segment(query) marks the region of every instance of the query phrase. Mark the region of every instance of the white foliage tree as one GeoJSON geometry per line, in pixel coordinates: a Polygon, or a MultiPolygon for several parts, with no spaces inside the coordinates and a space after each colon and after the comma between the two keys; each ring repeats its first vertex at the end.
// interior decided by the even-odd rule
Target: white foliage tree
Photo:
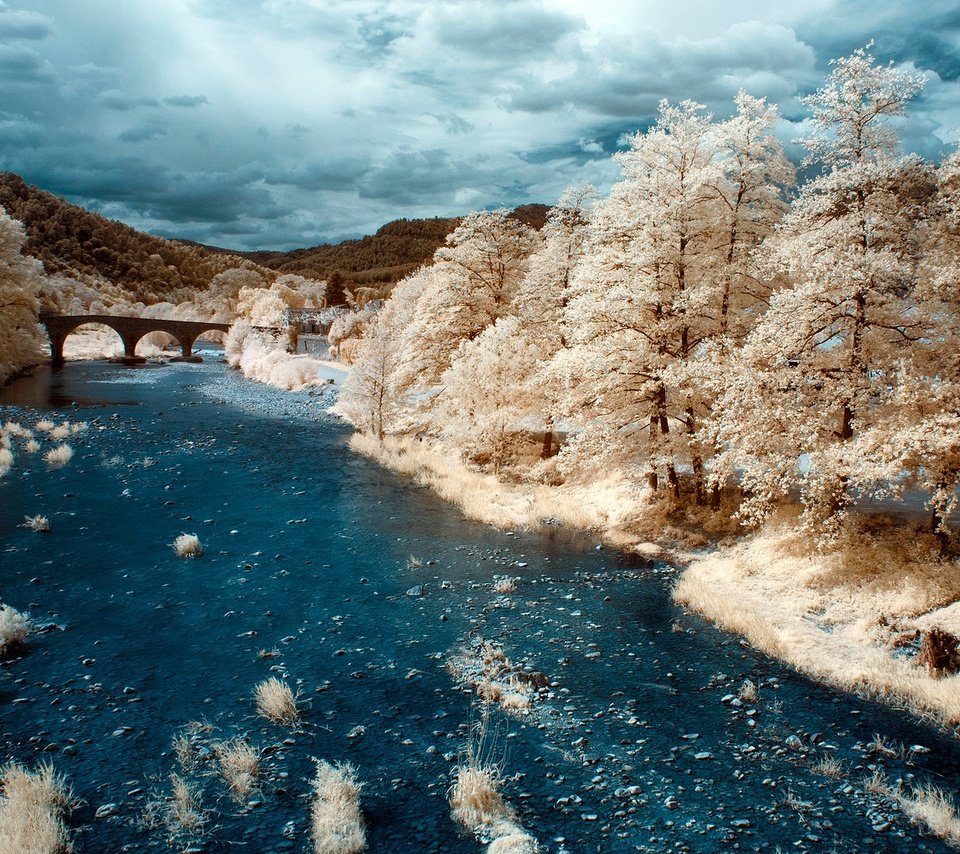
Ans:
{"type": "Polygon", "coordinates": [[[435,263],[429,274],[430,284],[419,300],[416,322],[410,332],[419,352],[416,368],[408,376],[409,384],[421,387],[436,385],[462,342],[472,340],[499,318],[509,313],[514,294],[527,269],[529,256],[537,247],[539,239],[535,231],[511,216],[507,210],[470,213],[447,238],[448,245],[437,250],[434,257],[435,263]]]}
{"type": "Polygon", "coordinates": [[[679,498],[678,463],[691,463],[700,492],[703,452],[699,445],[697,418],[704,407],[697,387],[688,382],[687,364],[714,333],[719,290],[718,261],[720,202],[716,189],[722,180],[713,125],[701,105],[686,100],[676,106],[662,101],[658,123],[647,132],[633,137],[630,150],[616,157],[626,175],[592,211],[589,246],[574,278],[575,295],[567,316],[577,345],[561,354],[557,367],[571,378],[567,405],[570,412],[585,412],[594,422],[587,430],[602,430],[622,446],[627,461],[641,471],[651,489],[658,490],[665,475],[673,494],[679,498]]]}
{"type": "Polygon", "coordinates": [[[567,190],[549,214],[542,231],[543,245],[529,260],[529,270],[519,286],[514,301],[514,309],[519,320],[518,332],[533,348],[534,357],[518,367],[524,370],[523,383],[530,410],[543,422],[544,434],[543,457],[551,457],[553,450],[553,429],[561,413],[561,402],[566,386],[564,375],[555,369],[553,362],[558,352],[568,347],[571,341],[567,311],[572,296],[571,281],[577,266],[583,257],[587,242],[590,205],[596,193],[589,184],[567,190]]]}
{"type": "Polygon", "coordinates": [[[363,336],[354,353],[350,372],[340,391],[337,410],[359,429],[382,439],[386,433],[405,426],[413,405],[402,382],[405,348],[410,343],[407,334],[416,316],[418,301],[430,276],[422,268],[397,283],[390,297],[378,314],[369,316],[363,336]]]}
{"type": "Polygon", "coordinates": [[[444,437],[469,456],[490,464],[494,474],[498,474],[522,428],[524,419],[534,413],[528,386],[531,370],[538,356],[538,348],[522,334],[520,321],[516,316],[502,317],[472,340],[463,342],[451,365],[442,377],[443,389],[434,402],[444,437]]]}
{"type": "Polygon", "coordinates": [[[922,224],[931,192],[929,171],[916,157],[897,157],[896,134],[888,119],[904,114],[907,103],[922,87],[922,77],[888,66],[878,66],[866,49],[834,62],[825,86],[804,100],[813,113],[814,132],[804,143],[824,172],[806,184],[768,246],[770,263],[793,284],[774,294],[768,311],[748,338],[736,375],[725,386],[719,435],[728,449],[722,468],[740,467],[749,496],[743,511],[759,519],[777,497],[799,487],[812,519],[836,522],[855,494],[876,494],[897,484],[888,467],[868,458],[867,448],[852,441],[856,435],[889,418],[911,356],[925,331],[915,293],[922,224]],[[797,465],[800,453],[808,455],[810,467],[802,473],[797,465]]]}
{"type": "Polygon", "coordinates": [[[37,322],[39,307],[38,295],[43,278],[42,266],[39,261],[23,256],[22,251],[26,238],[22,225],[0,208],[0,342],[0,385],[20,370],[43,360],[45,337],[37,322]]]}

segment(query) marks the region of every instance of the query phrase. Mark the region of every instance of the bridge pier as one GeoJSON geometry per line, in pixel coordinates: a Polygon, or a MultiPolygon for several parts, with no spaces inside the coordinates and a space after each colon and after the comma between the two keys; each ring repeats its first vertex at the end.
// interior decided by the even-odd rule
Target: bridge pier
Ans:
{"type": "Polygon", "coordinates": [[[51,366],[54,368],[59,368],[63,366],[65,362],[63,354],[63,349],[66,336],[55,333],[49,333],[51,345],[51,366]]]}

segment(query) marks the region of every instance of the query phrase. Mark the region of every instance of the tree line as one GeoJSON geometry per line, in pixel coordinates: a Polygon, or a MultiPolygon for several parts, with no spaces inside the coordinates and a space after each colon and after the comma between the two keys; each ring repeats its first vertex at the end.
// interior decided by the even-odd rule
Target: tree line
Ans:
{"type": "Polygon", "coordinates": [[[588,187],[571,189],[552,210],[540,233],[496,210],[466,216],[428,266],[403,279],[363,335],[340,404],[358,428],[381,437],[399,432],[428,435],[503,476],[560,481],[618,468],[654,498],[689,506],[719,507],[724,493],[736,492],[739,518],[758,524],[786,497],[799,498],[806,521],[825,537],[838,530],[851,507],[860,499],[899,499],[908,488],[922,491],[932,512],[931,528],[942,534],[960,482],[960,374],[957,273],[960,256],[960,157],[953,152],[936,165],[899,149],[908,104],[924,86],[922,76],[877,61],[868,47],[833,62],[823,86],[803,100],[810,112],[804,167],[813,176],[801,184],[776,135],[777,107],[741,91],[732,117],[718,121],[695,102],[661,103],[657,122],[615,157],[624,175],[603,198],[588,187]],[[530,433],[544,434],[541,454],[530,454],[530,433]],[[556,456],[555,432],[570,435],[556,456]]]}

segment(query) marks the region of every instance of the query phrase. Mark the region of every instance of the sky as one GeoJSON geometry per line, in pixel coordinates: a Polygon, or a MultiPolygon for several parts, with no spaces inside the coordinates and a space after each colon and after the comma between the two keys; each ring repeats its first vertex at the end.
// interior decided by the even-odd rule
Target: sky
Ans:
{"type": "Polygon", "coordinates": [[[604,192],[619,175],[613,154],[654,121],[660,99],[694,99],[719,117],[729,116],[740,87],[780,105],[779,135],[795,157],[808,114],[799,99],[823,84],[830,61],[874,40],[876,57],[926,74],[927,86],[912,106],[903,146],[935,161],[954,145],[960,126],[960,0],[444,0],[0,0],[0,169],[18,172],[30,183],[148,232],[236,249],[289,249],[368,234],[392,219],[458,215],[472,210],[534,202],[553,204],[567,186],[591,182],[604,192]]]}

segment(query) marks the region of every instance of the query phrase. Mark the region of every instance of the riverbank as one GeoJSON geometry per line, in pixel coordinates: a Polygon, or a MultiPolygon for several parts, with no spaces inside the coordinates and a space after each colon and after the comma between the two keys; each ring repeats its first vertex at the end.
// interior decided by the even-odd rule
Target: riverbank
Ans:
{"type": "Polygon", "coordinates": [[[647,500],[646,494],[615,474],[590,485],[557,486],[502,482],[492,475],[472,470],[450,454],[441,454],[427,443],[387,436],[382,443],[358,432],[350,438],[350,448],[415,481],[457,506],[468,518],[501,528],[541,529],[552,524],[597,533],[610,545],[649,557],[661,557],[686,566],[674,590],[674,600],[732,633],[742,635],[756,648],[825,683],[928,716],[950,726],[960,723],[960,676],[932,677],[916,660],[921,634],[935,627],[960,637],[960,576],[955,563],[939,559],[937,539],[917,533],[907,522],[872,517],[853,521],[849,534],[829,552],[817,552],[800,529],[796,512],[785,511],[760,532],[731,535],[732,527],[717,520],[714,525],[680,526],[647,500]]]}
{"type": "Polygon", "coordinates": [[[950,726],[960,724],[960,675],[932,676],[917,660],[921,634],[935,628],[960,636],[960,576],[955,562],[939,559],[937,539],[900,520],[868,519],[854,520],[855,528],[828,553],[813,553],[797,527],[796,514],[784,512],[760,532],[731,545],[714,549],[691,560],[673,593],[678,602],[702,614],[726,630],[743,635],[753,646],[828,684],[907,707],[920,716],[929,715],[950,726]]]}

